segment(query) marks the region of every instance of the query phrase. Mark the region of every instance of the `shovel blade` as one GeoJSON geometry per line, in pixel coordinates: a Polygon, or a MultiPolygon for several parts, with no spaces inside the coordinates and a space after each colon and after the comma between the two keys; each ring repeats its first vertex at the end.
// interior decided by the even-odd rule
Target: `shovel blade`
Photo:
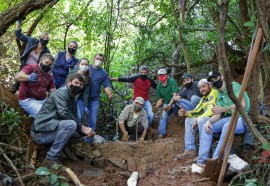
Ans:
{"type": "Polygon", "coordinates": [[[203,173],[202,174],[204,177],[209,178],[210,178],[211,181],[217,182],[220,172],[220,171],[222,164],[222,160],[218,165],[218,160],[216,159],[208,159],[206,163],[206,165],[203,173]]]}

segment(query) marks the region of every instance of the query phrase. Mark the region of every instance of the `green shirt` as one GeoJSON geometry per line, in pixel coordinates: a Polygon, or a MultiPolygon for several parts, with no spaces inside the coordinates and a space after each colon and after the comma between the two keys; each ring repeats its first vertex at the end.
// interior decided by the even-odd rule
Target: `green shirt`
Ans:
{"type": "Polygon", "coordinates": [[[165,85],[164,87],[160,81],[158,84],[156,90],[156,94],[158,99],[164,98],[164,102],[165,104],[169,104],[173,96],[173,93],[178,93],[179,91],[178,85],[177,84],[175,80],[173,79],[168,78],[167,81],[166,87],[165,85]]]}
{"type": "MultiPolygon", "coordinates": [[[[234,104],[230,98],[229,97],[225,86],[224,90],[224,94],[223,92],[219,90],[218,93],[217,101],[217,105],[221,107],[229,107],[234,104]]],[[[240,92],[241,86],[240,84],[236,82],[232,82],[233,91],[235,96],[238,97],[238,96],[240,92]]],[[[250,111],[250,100],[246,92],[244,92],[244,99],[246,103],[246,106],[245,111],[248,112],[250,111]]],[[[226,113],[232,115],[232,110],[231,110],[226,113]]],[[[242,102],[239,99],[240,103],[242,102]]]]}

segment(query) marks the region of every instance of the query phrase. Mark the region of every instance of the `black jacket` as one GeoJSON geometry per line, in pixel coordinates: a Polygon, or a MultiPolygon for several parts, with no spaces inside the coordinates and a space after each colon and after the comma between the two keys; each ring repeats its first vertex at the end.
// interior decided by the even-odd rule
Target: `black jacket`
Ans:
{"type": "Polygon", "coordinates": [[[77,131],[80,132],[81,130],[82,125],[81,124],[77,118],[77,104],[75,98],[76,97],[71,96],[70,92],[67,86],[64,86],[52,93],[48,99],[46,100],[41,109],[37,115],[33,123],[32,128],[31,130],[36,132],[53,131],[57,129],[58,123],[62,120],[74,120],[77,124],[77,131]]]}

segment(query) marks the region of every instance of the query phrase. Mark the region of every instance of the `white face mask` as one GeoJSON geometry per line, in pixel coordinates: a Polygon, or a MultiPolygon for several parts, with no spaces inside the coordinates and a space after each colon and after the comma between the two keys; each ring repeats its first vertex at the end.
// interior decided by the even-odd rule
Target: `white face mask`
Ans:
{"type": "Polygon", "coordinates": [[[88,66],[80,65],[79,68],[80,71],[84,72],[88,70],[89,70],[89,66],[87,65],[88,66]]]}
{"type": "Polygon", "coordinates": [[[95,66],[98,68],[100,68],[101,67],[103,62],[99,60],[96,60],[95,62],[95,66]]]}

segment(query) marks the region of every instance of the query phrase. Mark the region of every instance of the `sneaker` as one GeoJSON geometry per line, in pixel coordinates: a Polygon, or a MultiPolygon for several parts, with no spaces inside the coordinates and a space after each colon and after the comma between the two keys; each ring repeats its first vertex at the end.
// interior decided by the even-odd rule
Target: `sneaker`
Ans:
{"type": "Polygon", "coordinates": [[[58,169],[62,166],[63,166],[59,161],[58,159],[53,160],[55,159],[49,159],[45,158],[44,162],[43,160],[43,165],[49,169],[53,169],[57,170],[58,169]]]}
{"type": "Polygon", "coordinates": [[[197,155],[195,150],[186,150],[181,154],[176,155],[176,156],[178,160],[183,159],[189,158],[196,157],[196,155],[197,155]]]}
{"type": "Polygon", "coordinates": [[[164,139],[165,137],[165,135],[161,134],[159,134],[158,137],[158,139],[164,139]]]}

